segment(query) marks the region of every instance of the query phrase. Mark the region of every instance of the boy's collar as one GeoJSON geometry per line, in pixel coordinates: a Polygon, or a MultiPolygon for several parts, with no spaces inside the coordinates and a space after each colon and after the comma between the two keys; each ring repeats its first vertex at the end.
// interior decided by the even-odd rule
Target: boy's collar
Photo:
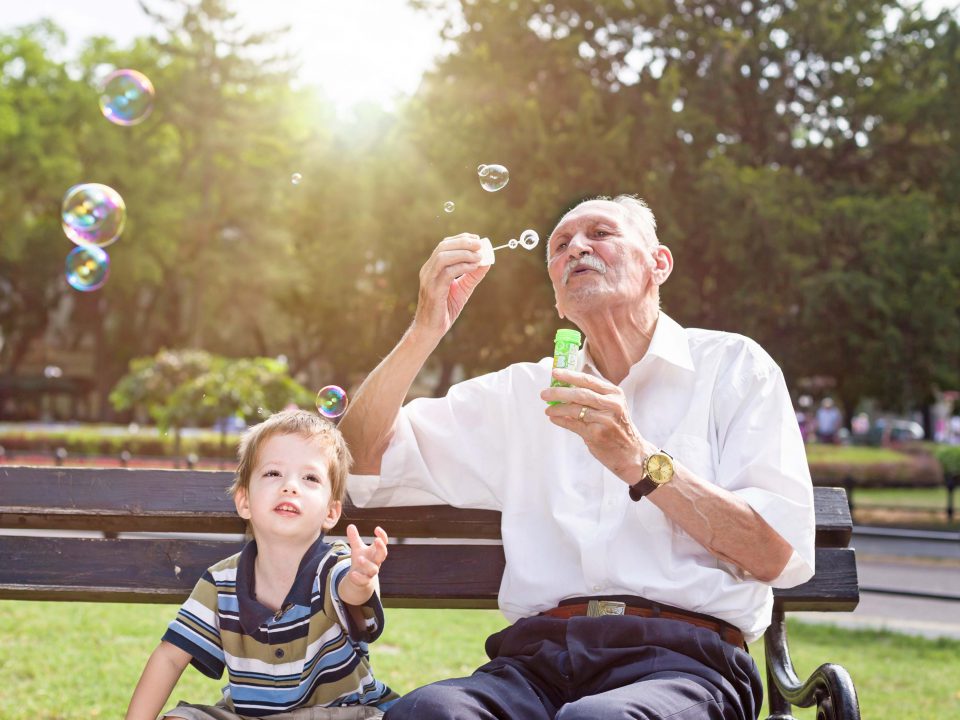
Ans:
{"type": "MultiPolygon", "coordinates": [[[[251,635],[255,634],[259,628],[275,616],[276,612],[266,607],[256,599],[255,575],[254,568],[258,551],[256,540],[252,539],[243,548],[238,562],[236,592],[241,626],[246,634],[251,635]]],[[[286,608],[289,604],[310,607],[314,581],[320,561],[330,551],[330,545],[325,542],[323,532],[307,550],[301,559],[294,582],[281,607],[286,608]]]]}

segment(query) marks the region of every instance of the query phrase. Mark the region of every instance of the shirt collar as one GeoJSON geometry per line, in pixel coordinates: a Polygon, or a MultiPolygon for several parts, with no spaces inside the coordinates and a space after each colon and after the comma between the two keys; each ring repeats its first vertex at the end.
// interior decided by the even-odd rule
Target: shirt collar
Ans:
{"type": "MultiPolygon", "coordinates": [[[[257,556],[257,544],[254,538],[242,549],[238,563],[236,589],[239,611],[239,619],[245,633],[253,634],[277,614],[256,599],[254,564],[257,556]]],[[[330,549],[322,533],[304,554],[299,565],[294,582],[281,607],[286,608],[289,604],[310,607],[315,576],[320,562],[330,549]]]]}
{"type": "MultiPolygon", "coordinates": [[[[647,351],[644,357],[651,355],[656,356],[680,368],[691,372],[695,370],[690,350],[686,332],[683,327],[663,312],[660,312],[656,326],[647,351]]],[[[585,341],[581,352],[581,367],[585,370],[600,375],[590,353],[587,340],[585,341]]]]}

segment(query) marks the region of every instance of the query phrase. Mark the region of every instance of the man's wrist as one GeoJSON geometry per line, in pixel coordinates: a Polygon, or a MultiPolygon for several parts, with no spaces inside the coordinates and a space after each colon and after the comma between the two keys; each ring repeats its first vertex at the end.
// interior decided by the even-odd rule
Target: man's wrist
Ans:
{"type": "Polygon", "coordinates": [[[652,454],[658,451],[658,447],[648,442],[642,441],[639,448],[639,454],[634,462],[619,475],[625,481],[628,486],[633,486],[640,482],[645,476],[645,460],[652,454]]]}

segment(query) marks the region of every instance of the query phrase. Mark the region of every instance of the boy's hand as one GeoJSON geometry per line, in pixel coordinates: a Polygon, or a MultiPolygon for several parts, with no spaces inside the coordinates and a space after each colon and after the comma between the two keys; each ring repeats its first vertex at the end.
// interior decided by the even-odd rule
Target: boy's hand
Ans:
{"type": "Polygon", "coordinates": [[[341,599],[348,604],[360,605],[366,602],[378,588],[378,576],[380,567],[387,556],[387,545],[389,540],[386,532],[380,527],[375,528],[373,542],[368,545],[363,542],[355,525],[350,523],[347,528],[347,537],[351,551],[351,569],[342,580],[338,589],[341,599]]]}

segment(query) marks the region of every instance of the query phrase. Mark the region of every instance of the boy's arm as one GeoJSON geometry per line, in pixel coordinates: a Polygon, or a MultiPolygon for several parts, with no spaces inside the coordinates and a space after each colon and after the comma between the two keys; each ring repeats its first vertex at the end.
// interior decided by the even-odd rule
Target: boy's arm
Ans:
{"type": "Polygon", "coordinates": [[[375,528],[373,541],[369,546],[363,542],[355,525],[351,524],[347,527],[347,536],[351,550],[351,569],[342,576],[337,587],[337,592],[342,602],[349,606],[354,616],[353,608],[365,604],[375,592],[379,592],[378,576],[380,567],[387,555],[388,536],[381,527],[375,528]]]}
{"type": "Polygon", "coordinates": [[[125,718],[129,720],[156,720],[186,667],[190,663],[191,655],[167,641],[161,641],[149,658],[131,699],[125,718]]]}

